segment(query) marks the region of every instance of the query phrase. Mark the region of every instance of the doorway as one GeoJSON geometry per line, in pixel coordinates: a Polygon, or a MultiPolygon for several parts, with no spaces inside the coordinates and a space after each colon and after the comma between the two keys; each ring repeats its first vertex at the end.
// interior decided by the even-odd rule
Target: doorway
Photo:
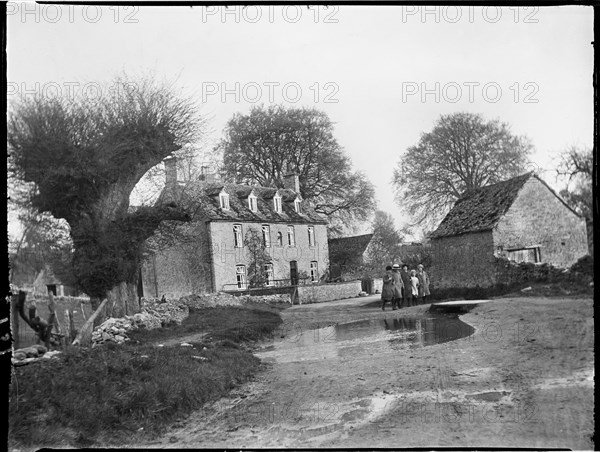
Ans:
{"type": "Polygon", "coordinates": [[[298,274],[297,261],[290,261],[290,279],[291,285],[298,285],[298,274]]]}

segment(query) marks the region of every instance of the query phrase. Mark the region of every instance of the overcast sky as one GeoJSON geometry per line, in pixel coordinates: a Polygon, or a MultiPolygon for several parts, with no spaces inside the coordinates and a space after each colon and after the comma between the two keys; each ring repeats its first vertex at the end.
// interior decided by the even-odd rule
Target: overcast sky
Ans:
{"type": "MultiPolygon", "coordinates": [[[[83,90],[92,97],[98,93],[88,82],[109,82],[120,71],[132,76],[149,72],[173,80],[193,95],[211,121],[211,133],[206,146],[220,138],[225,124],[235,112],[247,113],[252,105],[275,103],[313,107],[324,110],[335,124],[335,135],[358,169],[363,170],[376,187],[379,208],[393,214],[399,227],[405,220],[394,201],[390,178],[401,153],[417,142],[421,133],[430,131],[440,115],[460,111],[472,112],[509,123],[514,134],[530,136],[536,150],[532,160],[543,170],[552,170],[558,151],[572,144],[591,147],[593,138],[593,10],[589,7],[402,7],[398,6],[282,7],[128,7],[66,6],[8,3],[8,98],[35,94],[52,95],[57,91],[83,90]]],[[[555,183],[552,171],[542,174],[551,185],[555,183]]]]}

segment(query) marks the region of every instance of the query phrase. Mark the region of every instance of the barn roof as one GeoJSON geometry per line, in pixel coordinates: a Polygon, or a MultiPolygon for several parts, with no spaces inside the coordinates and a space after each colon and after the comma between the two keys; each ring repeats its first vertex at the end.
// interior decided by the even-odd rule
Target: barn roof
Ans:
{"type": "Polygon", "coordinates": [[[520,190],[531,177],[536,177],[532,172],[501,182],[465,192],[437,228],[430,236],[430,238],[438,238],[491,230],[508,210],[516,199],[520,190]]]}
{"type": "Polygon", "coordinates": [[[328,239],[328,244],[330,255],[339,252],[350,253],[354,255],[363,255],[373,236],[373,234],[367,234],[363,235],[328,239]]]}
{"type": "Polygon", "coordinates": [[[193,217],[199,217],[209,221],[231,221],[277,223],[297,223],[326,224],[326,218],[315,211],[308,203],[301,201],[301,213],[297,213],[293,203],[297,198],[301,199],[301,195],[292,190],[270,187],[254,186],[219,182],[209,183],[202,181],[191,181],[184,185],[179,185],[163,190],[157,203],[175,202],[190,210],[193,217]],[[229,210],[220,209],[219,194],[223,191],[229,195],[229,210]],[[253,192],[257,197],[257,212],[250,210],[248,203],[248,196],[253,192]],[[278,213],[274,208],[273,198],[278,193],[282,199],[282,212],[278,213]]]}

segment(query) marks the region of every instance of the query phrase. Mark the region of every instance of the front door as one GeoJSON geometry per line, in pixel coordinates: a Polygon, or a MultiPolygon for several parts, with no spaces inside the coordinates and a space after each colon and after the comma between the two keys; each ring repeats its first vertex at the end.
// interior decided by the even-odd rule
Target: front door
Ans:
{"type": "Polygon", "coordinates": [[[298,275],[297,262],[295,261],[291,261],[290,264],[290,275],[291,285],[297,285],[298,283],[298,275]]]}

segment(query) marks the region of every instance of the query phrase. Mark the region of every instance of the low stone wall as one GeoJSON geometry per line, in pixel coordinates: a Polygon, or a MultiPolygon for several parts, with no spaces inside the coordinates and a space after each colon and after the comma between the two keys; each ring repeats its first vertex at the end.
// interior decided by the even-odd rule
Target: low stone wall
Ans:
{"type": "Polygon", "coordinates": [[[223,292],[237,297],[243,296],[260,297],[274,295],[285,294],[289,295],[292,290],[293,290],[293,286],[277,286],[275,287],[253,288],[248,290],[242,291],[225,291],[223,292]]]}
{"type": "Polygon", "coordinates": [[[358,297],[362,289],[360,280],[350,281],[351,282],[338,283],[307,285],[298,286],[297,299],[299,304],[313,303],[317,303],[342,299],[349,298],[358,297]]]}

